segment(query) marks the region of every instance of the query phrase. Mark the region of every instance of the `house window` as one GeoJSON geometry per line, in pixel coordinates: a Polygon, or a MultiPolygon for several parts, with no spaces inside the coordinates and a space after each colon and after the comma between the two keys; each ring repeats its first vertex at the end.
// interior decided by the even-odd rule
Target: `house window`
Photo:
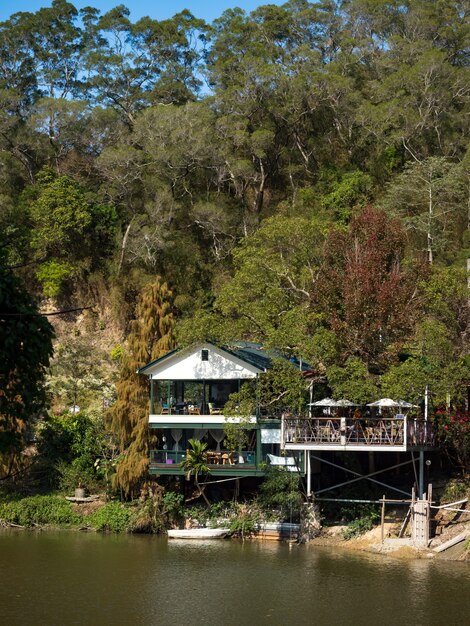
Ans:
{"type": "Polygon", "coordinates": [[[201,360],[204,361],[208,361],[209,355],[209,350],[207,349],[202,349],[201,352],[201,360]]]}

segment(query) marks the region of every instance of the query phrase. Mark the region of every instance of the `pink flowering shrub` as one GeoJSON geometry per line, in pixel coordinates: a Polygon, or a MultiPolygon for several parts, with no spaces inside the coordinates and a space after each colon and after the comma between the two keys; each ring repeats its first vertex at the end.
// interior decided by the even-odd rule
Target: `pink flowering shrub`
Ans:
{"type": "Polygon", "coordinates": [[[435,411],[434,422],[434,426],[438,441],[446,450],[451,458],[462,470],[464,474],[470,474],[470,412],[466,411],[460,411],[441,409],[435,411]]]}

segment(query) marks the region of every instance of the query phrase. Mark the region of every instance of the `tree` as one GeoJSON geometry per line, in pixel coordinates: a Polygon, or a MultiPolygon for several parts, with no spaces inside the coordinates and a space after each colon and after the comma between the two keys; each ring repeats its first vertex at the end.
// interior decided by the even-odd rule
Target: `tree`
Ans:
{"type": "Polygon", "coordinates": [[[45,168],[38,176],[38,185],[24,191],[22,203],[29,213],[31,224],[31,245],[35,259],[40,262],[36,274],[43,286],[44,294],[48,297],[58,297],[65,282],[74,278],[82,279],[100,264],[111,250],[111,244],[115,232],[116,216],[112,207],[94,202],[85,189],[68,176],[56,176],[49,168],[45,168]]]}
{"type": "Polygon", "coordinates": [[[100,339],[99,334],[91,339],[75,329],[75,333],[68,335],[61,333],[60,339],[55,346],[55,352],[47,382],[49,392],[53,394],[54,400],[54,410],[61,410],[66,411],[71,406],[79,406],[81,411],[88,411],[92,409],[102,411],[104,406],[112,402],[115,392],[109,371],[105,370],[107,364],[109,369],[109,358],[100,346],[100,339]]]}
{"type": "Polygon", "coordinates": [[[312,327],[309,305],[314,292],[321,260],[321,250],[325,236],[325,225],[317,220],[298,217],[275,216],[264,221],[260,229],[250,237],[246,238],[234,252],[235,273],[233,279],[224,286],[215,303],[216,310],[221,313],[225,321],[228,338],[239,337],[248,337],[279,348],[284,352],[292,352],[298,355],[308,342],[312,327]]]}
{"type": "Polygon", "coordinates": [[[370,202],[372,181],[370,176],[359,171],[355,171],[344,174],[341,179],[328,194],[323,197],[321,203],[323,208],[332,213],[335,218],[335,222],[346,224],[350,221],[353,210],[359,208],[363,208],[370,202]]]}
{"type": "Polygon", "coordinates": [[[435,266],[427,279],[422,285],[424,297],[424,310],[426,317],[443,325],[452,341],[454,348],[454,356],[466,355],[469,351],[470,339],[469,331],[470,325],[470,308],[468,304],[468,274],[465,267],[441,267],[435,266]]]}
{"type": "Polygon", "coordinates": [[[5,265],[5,256],[0,248],[0,352],[2,356],[0,360],[0,474],[1,478],[9,477],[20,462],[20,454],[25,446],[27,431],[46,403],[46,398],[44,385],[46,372],[52,352],[53,329],[45,317],[41,316],[35,303],[15,276],[5,265]]]}
{"type": "Polygon", "coordinates": [[[468,191],[465,187],[463,173],[459,166],[441,157],[431,157],[423,161],[409,163],[401,174],[396,177],[389,187],[384,204],[391,212],[401,217],[404,225],[416,242],[416,246],[426,251],[428,261],[431,266],[436,258],[444,260],[450,256],[448,249],[456,245],[467,225],[468,191]]]}
{"type": "Polygon", "coordinates": [[[111,429],[119,439],[123,457],[117,468],[114,483],[121,488],[126,496],[134,494],[148,472],[149,455],[148,413],[149,392],[147,378],[136,371],[149,362],[165,354],[174,347],[173,336],[174,319],[171,306],[172,293],[164,282],[158,278],[143,288],[138,298],[135,310],[135,317],[130,323],[130,331],[127,342],[127,349],[124,355],[120,377],[117,384],[117,400],[111,410],[111,429]]]}
{"type": "Polygon", "coordinates": [[[346,399],[359,404],[363,404],[377,397],[378,393],[376,381],[373,376],[369,373],[365,364],[358,357],[349,357],[343,367],[333,366],[329,367],[327,371],[328,383],[332,390],[332,397],[340,399],[346,399]]]}
{"type": "Polygon", "coordinates": [[[210,502],[205,494],[204,489],[199,482],[199,476],[202,474],[209,474],[209,468],[207,464],[207,457],[206,453],[207,443],[192,439],[187,440],[191,448],[187,451],[185,459],[179,464],[185,472],[188,481],[192,475],[194,478],[194,482],[199,494],[204,500],[208,506],[210,506],[210,502]]]}
{"type": "Polygon", "coordinates": [[[35,460],[34,470],[42,485],[48,484],[51,488],[56,488],[60,485],[64,490],[73,491],[78,486],[83,486],[90,490],[99,489],[102,485],[103,477],[108,487],[108,477],[109,467],[112,463],[116,446],[105,426],[102,414],[87,413],[82,411],[74,414],[67,411],[60,415],[49,416],[38,430],[37,445],[38,454],[35,460]]]}
{"type": "Polygon", "coordinates": [[[325,247],[325,258],[318,277],[314,298],[314,306],[324,317],[328,329],[332,330],[339,339],[344,360],[351,356],[358,356],[370,370],[382,371],[388,362],[393,361],[401,346],[410,335],[419,311],[419,302],[416,281],[419,276],[419,266],[412,263],[405,264],[406,237],[398,220],[391,219],[382,211],[368,207],[355,215],[347,232],[343,230],[331,232],[325,247]]]}
{"type": "Polygon", "coordinates": [[[452,463],[458,467],[462,472],[464,480],[468,480],[470,469],[470,412],[456,410],[449,407],[448,410],[440,409],[436,410],[434,417],[434,427],[438,441],[447,453],[452,463]]]}
{"type": "Polygon", "coordinates": [[[396,147],[405,157],[420,160],[433,155],[455,156],[465,149],[466,142],[460,113],[468,94],[468,68],[465,51],[468,47],[468,10],[463,3],[450,0],[432,3],[426,1],[365,3],[360,0],[355,3],[357,24],[370,25],[368,34],[357,54],[362,55],[361,64],[372,69],[368,76],[369,95],[357,112],[356,121],[370,133],[366,140],[396,147]],[[379,5],[374,11],[370,5],[379,5]],[[372,60],[370,52],[375,49],[372,60]]]}
{"type": "Polygon", "coordinates": [[[428,364],[424,360],[415,358],[408,358],[405,362],[392,366],[381,378],[381,391],[384,396],[398,399],[402,399],[415,404],[422,401],[425,393],[426,385],[430,385],[431,391],[434,388],[435,370],[428,364]]]}
{"type": "Polygon", "coordinates": [[[165,104],[176,103],[180,104],[192,99],[200,87],[200,81],[197,75],[205,39],[206,24],[186,10],[176,14],[173,18],[159,22],[146,17],[133,24],[129,19],[129,9],[120,4],[98,19],[89,19],[88,28],[89,42],[85,64],[89,77],[86,85],[89,95],[93,95],[96,100],[114,108],[123,116],[127,124],[132,128],[139,110],[153,102],[165,104]]]}

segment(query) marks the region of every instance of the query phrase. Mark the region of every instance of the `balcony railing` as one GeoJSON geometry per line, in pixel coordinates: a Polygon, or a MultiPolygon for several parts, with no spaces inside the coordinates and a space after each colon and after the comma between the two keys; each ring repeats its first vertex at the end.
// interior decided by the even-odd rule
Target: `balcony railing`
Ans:
{"type": "Polygon", "coordinates": [[[330,446],[395,446],[403,447],[418,446],[432,446],[434,442],[434,435],[429,422],[405,417],[399,419],[382,417],[362,419],[331,417],[298,417],[284,416],[282,422],[282,435],[284,444],[312,444],[330,446]]]}
{"type": "MultiPolygon", "coordinates": [[[[227,469],[234,466],[245,467],[256,467],[256,451],[245,450],[235,453],[224,450],[207,450],[206,453],[207,464],[209,468],[214,467],[221,467],[227,469]]],[[[165,467],[169,469],[173,466],[178,466],[186,457],[186,450],[171,451],[169,450],[152,450],[150,456],[150,466],[165,467]]]]}

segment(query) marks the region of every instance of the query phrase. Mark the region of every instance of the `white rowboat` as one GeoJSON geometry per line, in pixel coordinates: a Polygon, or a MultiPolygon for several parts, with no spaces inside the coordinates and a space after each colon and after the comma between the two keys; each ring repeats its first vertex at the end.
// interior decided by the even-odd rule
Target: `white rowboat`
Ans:
{"type": "Polygon", "coordinates": [[[183,539],[221,539],[225,537],[230,533],[229,529],[222,529],[218,528],[214,529],[206,528],[195,528],[197,529],[175,530],[168,530],[168,538],[183,539]]]}

